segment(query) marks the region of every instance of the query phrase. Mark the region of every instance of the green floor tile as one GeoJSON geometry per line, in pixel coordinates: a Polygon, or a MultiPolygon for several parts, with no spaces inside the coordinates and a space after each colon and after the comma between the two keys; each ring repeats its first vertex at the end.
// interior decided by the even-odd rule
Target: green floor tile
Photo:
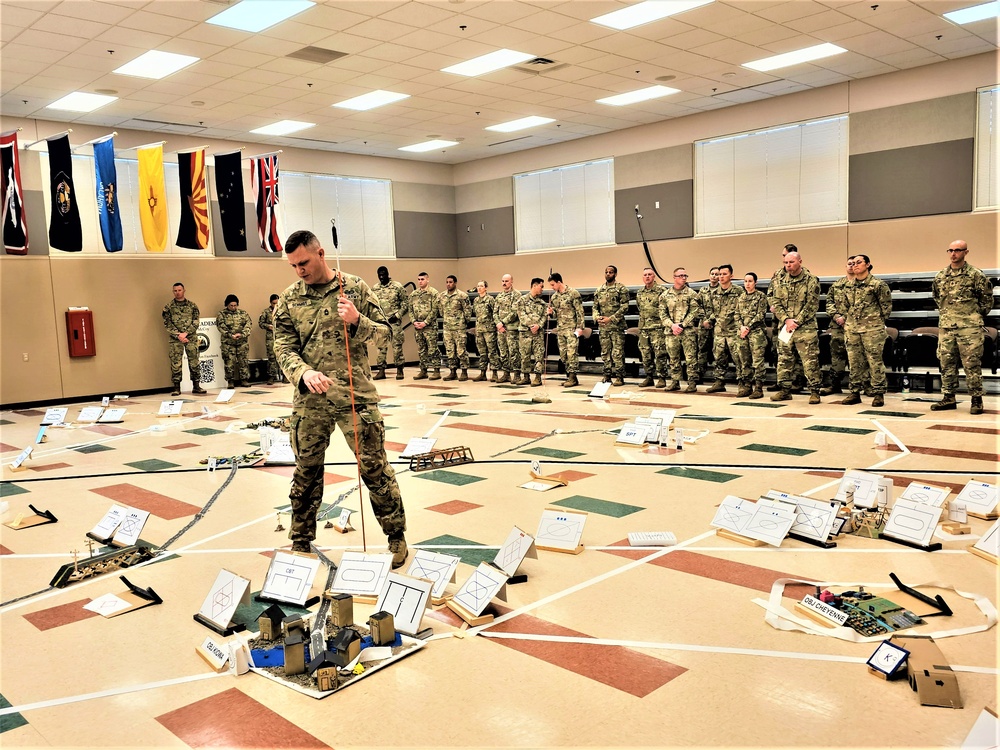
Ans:
{"type": "Polygon", "coordinates": [[[569,459],[584,455],[582,452],[578,452],[554,449],[550,448],[539,447],[522,450],[518,452],[527,454],[543,456],[548,458],[559,459],[569,459]]]}
{"type": "Polygon", "coordinates": [[[87,454],[115,450],[112,447],[100,444],[94,444],[92,445],[88,445],[77,447],[71,449],[77,452],[87,454]]]}
{"type": "MultiPolygon", "coordinates": [[[[0,733],[6,732],[27,724],[29,722],[19,713],[11,713],[0,716],[0,733]]],[[[10,708],[11,704],[4,696],[0,695],[0,709],[10,708]]]]}
{"type": "Polygon", "coordinates": [[[252,395],[260,395],[269,393],[269,391],[259,390],[247,390],[242,392],[245,394],[252,395]]]}
{"type": "Polygon", "coordinates": [[[692,420],[699,421],[720,422],[727,421],[731,418],[727,417],[711,416],[703,415],[688,414],[684,415],[676,415],[675,420],[692,420]]]}
{"type": "Polygon", "coordinates": [[[753,443],[739,448],[740,450],[744,450],[776,454],[797,456],[801,457],[816,452],[815,450],[809,449],[753,443]]]}
{"type": "Polygon", "coordinates": [[[15,424],[15,422],[11,420],[4,419],[0,419],[0,426],[15,424]]]}
{"type": "Polygon", "coordinates": [[[676,477],[694,479],[716,483],[725,483],[740,478],[740,475],[731,474],[722,472],[694,468],[680,467],[671,467],[657,472],[657,473],[676,477]]]}
{"type": "Polygon", "coordinates": [[[189,430],[184,430],[184,432],[201,436],[205,436],[217,434],[221,434],[225,431],[221,430],[207,427],[202,427],[189,430]]]}
{"type": "Polygon", "coordinates": [[[452,548],[445,546],[440,547],[436,545],[480,545],[480,543],[446,534],[419,542],[416,546],[435,546],[432,552],[451,555],[459,557],[463,562],[476,568],[482,562],[489,562],[495,559],[498,549],[489,547],[473,549],[452,548]]]}
{"type": "Polygon", "coordinates": [[[442,393],[427,394],[432,397],[455,399],[459,399],[464,398],[466,394],[449,392],[442,393]]]}
{"type": "MultiPolygon", "coordinates": [[[[475,413],[450,410],[446,413],[451,417],[464,417],[479,416],[475,413]]],[[[444,415],[446,412],[434,412],[435,415],[444,415]]]]}
{"type": "Polygon", "coordinates": [[[814,431],[861,435],[869,434],[876,431],[872,429],[856,428],[843,427],[827,425],[814,425],[804,429],[808,431],[814,431]]]}
{"type": "Polygon", "coordinates": [[[400,408],[401,406],[400,404],[384,403],[379,403],[378,406],[379,409],[389,409],[400,408]]]}
{"type": "Polygon", "coordinates": [[[125,465],[144,471],[150,472],[162,470],[179,466],[180,465],[158,459],[148,459],[140,461],[126,463],[125,465]]]}
{"type": "Polygon", "coordinates": [[[523,405],[532,405],[534,402],[529,399],[512,399],[510,400],[504,400],[503,403],[523,405]]]}
{"type": "Polygon", "coordinates": [[[29,490],[12,483],[5,483],[0,484],[0,497],[8,497],[30,492],[29,490]]]}
{"type": "Polygon", "coordinates": [[[577,495],[552,503],[550,505],[571,508],[589,513],[619,518],[644,510],[643,507],[577,495]]]}
{"type": "Polygon", "coordinates": [[[763,408],[783,408],[785,404],[775,403],[751,401],[739,401],[741,402],[736,402],[732,405],[739,406],[745,406],[763,408]]]}
{"type": "Polygon", "coordinates": [[[888,416],[906,418],[917,418],[924,415],[920,413],[913,413],[894,411],[889,411],[881,409],[875,409],[858,412],[862,415],[883,416],[888,416]]]}
{"type": "Polygon", "coordinates": [[[480,477],[461,474],[445,470],[430,470],[432,471],[414,473],[415,478],[429,480],[457,486],[462,486],[485,480],[480,477]]]}

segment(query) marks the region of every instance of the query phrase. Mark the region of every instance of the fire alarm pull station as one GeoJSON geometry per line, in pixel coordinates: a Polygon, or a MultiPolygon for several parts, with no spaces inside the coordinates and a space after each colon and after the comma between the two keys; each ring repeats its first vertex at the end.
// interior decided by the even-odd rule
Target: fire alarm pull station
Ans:
{"type": "Polygon", "coordinates": [[[94,334],[93,312],[86,308],[70,308],[66,313],[67,332],[69,352],[71,357],[96,356],[96,342],[94,334]]]}

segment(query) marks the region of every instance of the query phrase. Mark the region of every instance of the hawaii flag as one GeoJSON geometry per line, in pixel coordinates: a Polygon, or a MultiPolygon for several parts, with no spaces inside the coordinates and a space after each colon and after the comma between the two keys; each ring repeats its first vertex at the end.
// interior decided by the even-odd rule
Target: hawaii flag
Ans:
{"type": "Polygon", "coordinates": [[[279,183],[278,160],[276,153],[265,157],[251,160],[252,186],[255,192],[258,223],[258,231],[262,248],[269,252],[281,253],[282,243],[278,234],[276,208],[279,201],[279,183]]]}
{"type": "Polygon", "coordinates": [[[118,186],[114,156],[113,136],[93,144],[93,149],[95,162],[96,194],[100,225],[104,246],[108,252],[117,252],[123,249],[123,234],[118,199],[118,186]]]}
{"type": "Polygon", "coordinates": [[[22,195],[17,138],[17,130],[0,135],[0,155],[2,163],[2,174],[0,174],[0,193],[3,197],[2,220],[3,243],[7,254],[26,255],[28,248],[28,239],[22,195]]]}
{"type": "Polygon", "coordinates": [[[144,244],[149,252],[162,252],[166,250],[168,231],[167,208],[165,190],[162,145],[138,149],[139,197],[138,204],[141,228],[144,244]]]}
{"type": "Polygon", "coordinates": [[[50,191],[51,207],[49,229],[49,244],[52,248],[72,252],[82,251],[82,229],[76,192],[72,174],[72,155],[68,134],[47,140],[50,178],[50,191]]]}
{"type": "Polygon", "coordinates": [[[181,207],[178,234],[176,242],[177,247],[201,250],[207,248],[209,233],[206,183],[205,174],[205,152],[203,148],[192,152],[183,152],[178,154],[180,198],[181,207]]]}
{"type": "Polygon", "coordinates": [[[242,167],[241,151],[214,155],[216,194],[218,198],[219,214],[225,248],[231,252],[242,252],[247,250],[242,167]]]}

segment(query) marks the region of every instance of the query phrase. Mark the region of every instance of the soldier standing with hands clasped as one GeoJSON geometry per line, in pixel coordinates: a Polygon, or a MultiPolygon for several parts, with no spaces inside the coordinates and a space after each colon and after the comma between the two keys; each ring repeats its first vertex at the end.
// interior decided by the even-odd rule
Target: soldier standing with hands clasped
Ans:
{"type": "Polygon", "coordinates": [[[192,393],[202,395],[208,393],[200,387],[199,354],[197,334],[200,321],[200,312],[197,305],[186,298],[184,283],[176,282],[173,286],[173,300],[163,307],[162,314],[163,323],[170,337],[169,346],[169,356],[171,371],[172,386],[171,396],[179,396],[181,392],[180,388],[184,355],[187,354],[189,371],[193,386],[192,393]]]}

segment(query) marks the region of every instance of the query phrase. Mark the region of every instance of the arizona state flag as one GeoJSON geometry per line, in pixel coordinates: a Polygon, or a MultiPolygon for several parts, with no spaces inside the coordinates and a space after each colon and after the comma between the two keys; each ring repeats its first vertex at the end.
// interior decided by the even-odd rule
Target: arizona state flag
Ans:
{"type": "Polygon", "coordinates": [[[20,177],[19,157],[17,145],[17,130],[0,135],[0,187],[0,196],[3,200],[2,213],[2,223],[3,243],[7,254],[26,255],[28,250],[28,240],[20,177]]]}
{"type": "Polygon", "coordinates": [[[97,203],[103,243],[108,252],[117,252],[123,250],[123,234],[118,199],[118,186],[114,156],[113,135],[104,140],[94,143],[93,148],[95,161],[96,191],[97,203]]]}
{"type": "Polygon", "coordinates": [[[278,159],[276,153],[252,160],[252,185],[255,192],[258,223],[258,231],[262,248],[269,252],[281,253],[282,243],[278,234],[276,208],[279,201],[278,186],[279,182],[278,159]]]}
{"type": "Polygon", "coordinates": [[[72,252],[82,251],[82,229],[79,212],[78,202],[72,175],[72,157],[68,134],[47,141],[49,158],[51,210],[49,228],[49,244],[52,248],[72,252]]]}
{"type": "Polygon", "coordinates": [[[243,252],[247,250],[243,183],[240,150],[229,153],[215,155],[215,172],[216,194],[218,198],[220,219],[225,247],[229,251],[243,252]]]}
{"type": "Polygon", "coordinates": [[[209,234],[205,169],[205,152],[203,148],[193,152],[183,152],[178,154],[180,198],[180,219],[176,243],[178,247],[201,250],[207,248],[209,234]]]}
{"type": "Polygon", "coordinates": [[[164,176],[162,145],[153,147],[138,149],[138,159],[139,191],[139,214],[142,234],[145,247],[149,252],[163,252],[166,248],[168,231],[167,210],[164,176]]]}

